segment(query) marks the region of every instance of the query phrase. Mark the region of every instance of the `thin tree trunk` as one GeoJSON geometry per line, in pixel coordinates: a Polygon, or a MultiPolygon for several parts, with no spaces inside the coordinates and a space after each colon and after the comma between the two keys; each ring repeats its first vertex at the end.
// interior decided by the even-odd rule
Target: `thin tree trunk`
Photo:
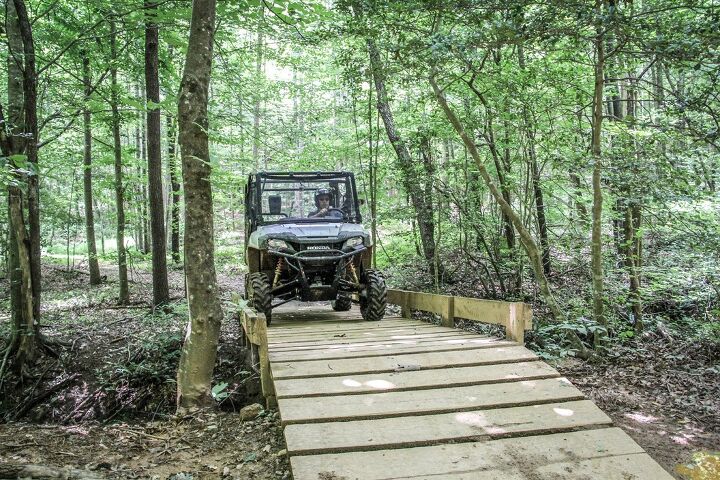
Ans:
{"type": "Polygon", "coordinates": [[[171,217],[170,221],[171,239],[171,253],[174,264],[180,264],[180,223],[179,219],[180,213],[180,187],[177,168],[176,141],[176,132],[174,119],[168,114],[166,122],[167,122],[168,150],[168,163],[169,167],[171,190],[171,217]]]}
{"type": "Polygon", "coordinates": [[[151,1],[145,0],[146,25],[145,34],[145,76],[148,107],[147,112],[147,140],[148,184],[150,219],[152,245],[153,306],[169,303],[170,298],[169,293],[166,252],[166,239],[164,219],[164,203],[162,183],[161,140],[161,119],[160,110],[158,106],[160,101],[158,48],[159,42],[159,30],[155,17],[157,13],[157,4],[151,1]]]}
{"type": "MultiPolygon", "coordinates": [[[[252,154],[254,169],[257,172],[260,168],[260,125],[261,105],[262,99],[260,93],[260,89],[257,89],[254,96],[253,117],[253,139],[252,154]]],[[[263,71],[264,32],[263,30],[264,18],[264,4],[260,2],[259,9],[260,16],[258,22],[256,50],[256,64],[255,66],[256,82],[260,82],[263,71]]]]}
{"type": "MultiPolygon", "coordinates": [[[[530,114],[526,103],[523,103],[522,109],[524,126],[528,142],[527,151],[531,169],[531,176],[536,210],[536,214],[542,252],[543,268],[546,276],[551,276],[551,271],[550,252],[544,200],[540,182],[540,172],[538,164],[535,146],[535,130],[530,119],[530,114]]],[[[521,43],[518,47],[518,58],[520,69],[524,71],[526,66],[525,61],[524,47],[521,43]]],[[[523,98],[523,102],[527,99],[523,98]]]]}
{"type": "MultiPolygon", "coordinates": [[[[373,268],[376,268],[376,263],[378,248],[377,213],[377,166],[374,155],[373,148],[373,130],[372,97],[373,88],[368,88],[368,146],[370,203],[371,225],[371,234],[374,251],[372,262],[373,268]]],[[[371,77],[369,82],[372,82],[371,77]]]]}
{"type": "MultiPolygon", "coordinates": [[[[639,232],[642,220],[641,207],[642,194],[635,188],[632,194],[626,211],[625,228],[626,264],[629,280],[629,296],[634,328],[637,333],[641,333],[644,329],[644,325],[642,313],[642,301],[640,291],[641,286],[642,248],[642,238],[639,232]]],[[[639,174],[637,167],[641,161],[635,134],[635,127],[638,113],[637,90],[633,72],[629,72],[630,83],[627,89],[627,114],[626,121],[629,125],[635,159],[632,171],[635,175],[639,174]]]]}
{"type": "Polygon", "coordinates": [[[116,66],[117,52],[116,39],[117,35],[115,21],[110,21],[111,32],[110,41],[112,65],[111,70],[111,100],[113,145],[114,161],[115,191],[117,224],[116,239],[118,256],[119,288],[118,303],[122,305],[129,303],[129,295],[126,252],[125,243],[125,219],[122,154],[122,147],[120,133],[120,115],[118,105],[119,87],[117,81],[117,70],[116,66]]]}
{"type": "Polygon", "coordinates": [[[83,167],[83,181],[86,236],[90,285],[97,285],[101,283],[100,274],[97,256],[93,202],[92,179],[92,145],[91,114],[88,102],[89,102],[92,91],[92,86],[90,76],[90,61],[86,51],[81,52],[83,67],[83,77],[85,100],[83,111],[84,143],[83,167]]]}
{"type": "Polygon", "coordinates": [[[210,391],[222,316],[222,308],[218,297],[214,257],[214,237],[212,187],[209,181],[211,170],[209,155],[207,105],[212,61],[216,5],[215,0],[194,0],[193,5],[189,44],[186,57],[178,108],[179,137],[181,148],[185,202],[185,222],[184,245],[186,278],[190,317],[177,375],[178,393],[177,401],[178,411],[182,412],[206,405],[211,402],[210,391]]]}
{"type": "MultiPolygon", "coordinates": [[[[606,320],[604,310],[604,282],[602,248],[602,212],[603,196],[601,186],[602,156],[601,145],[601,134],[603,114],[604,59],[604,44],[602,26],[598,25],[594,43],[596,53],[595,70],[595,82],[593,100],[593,114],[591,148],[594,163],[592,179],[593,191],[592,225],[591,251],[593,298],[593,316],[596,323],[602,327],[606,327],[606,320]]],[[[600,328],[594,335],[594,343],[596,347],[605,343],[607,332],[600,328]]],[[[598,16],[602,13],[602,0],[596,0],[596,8],[598,16]]]]}
{"type": "MultiPolygon", "coordinates": [[[[93,200],[94,210],[97,217],[100,228],[100,239],[101,255],[106,255],[105,244],[105,232],[104,214],[101,214],[101,209],[98,204],[96,197],[94,197],[93,200]]],[[[49,241],[50,245],[52,245],[52,241],[49,241]]]]}
{"type": "Polygon", "coordinates": [[[388,138],[396,153],[404,188],[408,194],[415,211],[415,216],[421,240],[423,255],[430,271],[431,276],[435,277],[435,249],[434,226],[434,215],[432,202],[426,202],[418,176],[414,170],[414,163],[411,157],[407,146],[397,131],[392,112],[390,108],[385,85],[385,75],[378,48],[372,39],[368,39],[367,43],[376,91],[378,112],[383,121],[388,138]]]}

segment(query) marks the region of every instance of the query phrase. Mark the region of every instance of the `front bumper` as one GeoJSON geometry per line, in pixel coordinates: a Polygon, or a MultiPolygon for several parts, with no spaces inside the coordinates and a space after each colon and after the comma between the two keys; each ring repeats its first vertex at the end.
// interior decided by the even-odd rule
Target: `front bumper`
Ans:
{"type": "Polygon", "coordinates": [[[348,252],[344,252],[336,249],[320,250],[304,250],[299,252],[291,253],[284,252],[280,250],[268,250],[269,254],[285,258],[287,260],[296,260],[298,264],[319,265],[331,264],[339,261],[360,254],[368,249],[364,246],[359,246],[348,252]]]}
{"type": "Polygon", "coordinates": [[[346,269],[356,256],[368,250],[365,246],[358,246],[349,251],[344,251],[335,249],[323,250],[307,250],[291,253],[279,250],[268,250],[269,254],[285,259],[288,269],[294,271],[294,275],[285,283],[273,286],[271,293],[275,295],[282,295],[295,291],[299,291],[300,298],[304,301],[329,300],[334,299],[339,291],[353,292],[359,289],[360,285],[344,278],[346,269]],[[307,274],[313,275],[320,271],[331,271],[334,270],[333,281],[329,284],[310,284],[307,274]]]}

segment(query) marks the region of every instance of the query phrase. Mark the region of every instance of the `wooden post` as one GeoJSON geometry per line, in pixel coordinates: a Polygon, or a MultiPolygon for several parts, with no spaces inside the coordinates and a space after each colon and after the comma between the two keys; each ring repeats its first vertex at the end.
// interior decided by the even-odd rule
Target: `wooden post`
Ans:
{"type": "Polygon", "coordinates": [[[412,310],[410,304],[411,296],[406,292],[402,293],[401,316],[404,318],[411,318],[412,314],[412,310]]]}
{"type": "Polygon", "coordinates": [[[506,338],[524,345],[524,335],[525,323],[524,304],[522,303],[514,302],[508,304],[509,312],[506,326],[505,324],[506,332],[506,338]]]}
{"type": "Polygon", "coordinates": [[[273,384],[268,352],[267,323],[264,313],[257,313],[257,324],[259,359],[262,391],[265,398],[267,408],[271,408],[277,405],[275,397],[274,385],[273,384]]]}
{"type": "Polygon", "coordinates": [[[251,351],[251,361],[253,365],[257,362],[260,375],[262,392],[266,400],[267,408],[271,408],[277,405],[276,403],[274,387],[270,365],[268,352],[267,323],[264,313],[258,313],[251,309],[244,309],[242,313],[243,322],[242,322],[245,333],[245,337],[250,345],[251,351]]]}
{"type": "MultiPolygon", "coordinates": [[[[244,323],[244,310],[241,308],[235,312],[239,327],[239,343],[243,348],[247,348],[248,345],[247,340],[247,336],[245,332],[244,323]]],[[[240,296],[235,291],[231,295],[231,303],[235,306],[239,306],[240,300],[240,296]]]]}
{"type": "Polygon", "coordinates": [[[441,325],[445,327],[454,328],[455,324],[454,319],[454,297],[451,296],[446,298],[446,302],[441,315],[441,325]]]}

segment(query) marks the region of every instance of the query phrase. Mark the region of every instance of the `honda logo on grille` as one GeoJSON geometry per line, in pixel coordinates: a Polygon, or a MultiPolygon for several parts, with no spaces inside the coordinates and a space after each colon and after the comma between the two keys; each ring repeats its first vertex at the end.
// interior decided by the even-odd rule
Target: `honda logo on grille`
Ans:
{"type": "Polygon", "coordinates": [[[306,247],[309,250],[330,250],[330,247],[326,245],[310,245],[306,247]]]}

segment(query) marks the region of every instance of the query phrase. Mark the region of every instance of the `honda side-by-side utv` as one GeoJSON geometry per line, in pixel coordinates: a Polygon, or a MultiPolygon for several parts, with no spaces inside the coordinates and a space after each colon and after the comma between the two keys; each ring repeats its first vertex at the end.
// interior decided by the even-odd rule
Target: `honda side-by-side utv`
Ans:
{"type": "Polygon", "coordinates": [[[356,293],[363,319],[370,321],[380,321],[385,313],[387,290],[383,275],[370,267],[374,248],[368,231],[362,227],[354,174],[346,172],[262,172],[250,175],[245,190],[245,258],[249,271],[245,280],[245,297],[253,308],[265,314],[269,325],[272,309],[292,300],[309,301],[329,301],[335,311],[349,311],[356,293]]]}

